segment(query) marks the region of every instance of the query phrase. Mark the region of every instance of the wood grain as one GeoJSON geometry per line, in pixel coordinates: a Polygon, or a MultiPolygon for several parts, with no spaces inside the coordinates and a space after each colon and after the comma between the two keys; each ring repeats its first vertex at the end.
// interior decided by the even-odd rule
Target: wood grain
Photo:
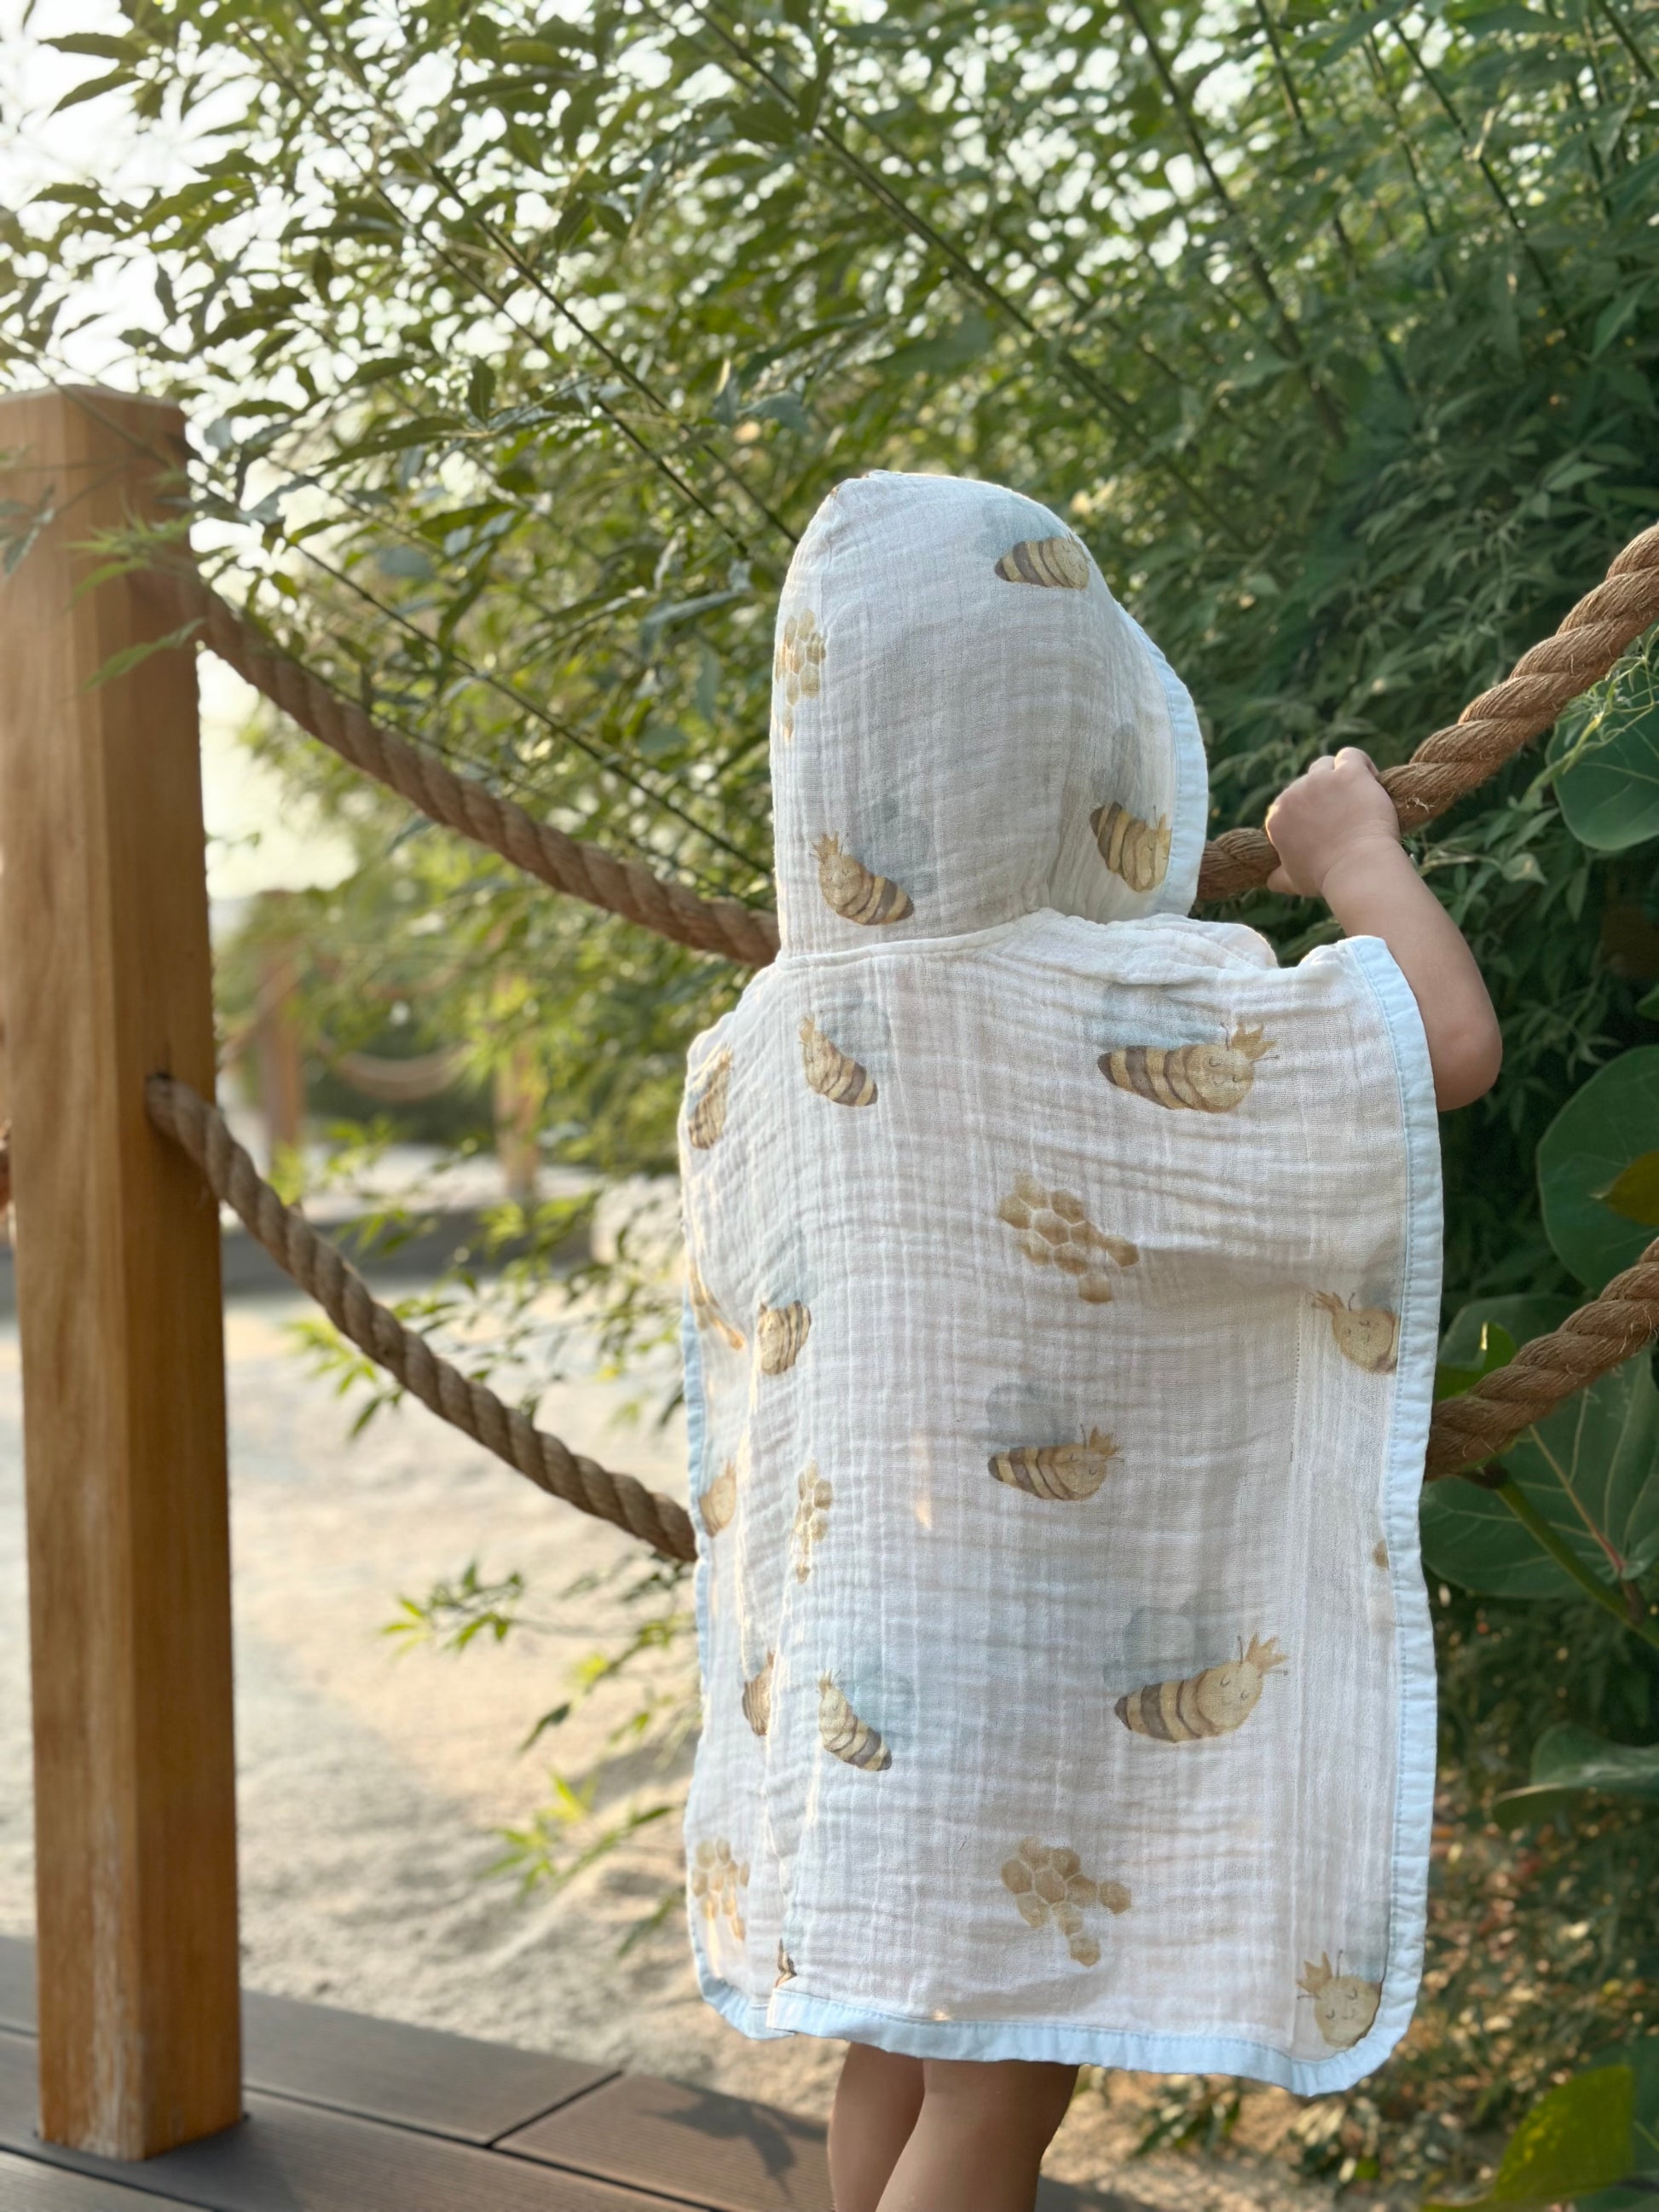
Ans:
{"type": "Polygon", "coordinates": [[[49,515],[35,543],[0,586],[0,880],[22,1368],[35,1748],[42,2132],[49,2140],[137,2157],[224,2125],[239,2110],[236,1917],[224,1406],[216,1215],[190,1164],[149,1126],[142,1085],[152,1070],[173,1072],[211,1095],[214,1054],[193,653],[165,650],[100,684],[97,672],[158,628],[127,578],[88,583],[100,558],[88,540],[177,502],[184,435],[175,409],[94,389],[71,387],[0,399],[0,494],[49,515]]]}

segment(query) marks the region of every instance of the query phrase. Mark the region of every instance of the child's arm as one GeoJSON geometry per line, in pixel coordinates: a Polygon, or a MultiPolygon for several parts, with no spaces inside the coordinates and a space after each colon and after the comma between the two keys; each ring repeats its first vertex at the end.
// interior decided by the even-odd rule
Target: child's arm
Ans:
{"type": "Polygon", "coordinates": [[[1439,1109],[1447,1110],[1471,1103],[1492,1088],[1501,1066],[1502,1043],[1497,1019],[1477,965],[1461,932],[1422,880],[1401,846],[1395,808],[1366,754],[1350,746],[1332,757],[1322,758],[1281,794],[1269,811],[1265,825],[1281,861],[1267,882],[1273,889],[1323,897],[1346,934],[1373,934],[1383,939],[1413,991],[1424,1024],[1439,1109]]]}

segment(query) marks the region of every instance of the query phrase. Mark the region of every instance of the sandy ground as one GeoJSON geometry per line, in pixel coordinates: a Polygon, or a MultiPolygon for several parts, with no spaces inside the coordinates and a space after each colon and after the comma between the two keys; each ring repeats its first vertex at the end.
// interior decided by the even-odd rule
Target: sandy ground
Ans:
{"type": "MultiPolygon", "coordinates": [[[[353,1441],[354,1408],[298,1356],[289,1325],[307,1310],[298,1296],[236,1301],[225,1322],[230,1396],[244,1972],[247,1985],[533,2047],[547,2047],[825,2112],[840,2049],[811,2042],[750,2045],[700,2003],[678,1917],[619,1957],[623,1938],[680,1878],[677,1822],[647,1827],[555,1897],[485,1875],[501,1838],[546,1797],[549,1758],[574,1784],[606,1759],[608,1734],[635,1705],[632,1691],[602,1692],[547,1747],[519,1750],[537,1717],[564,1694],[572,1665],[629,1619],[615,1574],[638,1557],[626,1538],[553,1504],[417,1405],[381,1414],[353,1441]],[[476,1558],[483,1574],[521,1571],[543,1632],[453,1656],[398,1650],[380,1632],[402,1594],[419,1594],[476,1558]]],[[[1057,2177],[1105,2186],[1114,2212],[1164,2206],[1194,2212],[1328,2204],[1330,2197],[1245,2153],[1127,2160],[1147,2094],[1120,2081],[1108,2102],[1095,2086],[1082,2090],[1049,2160],[1057,2177]]],[[[18,1361],[15,1326],[0,1332],[0,1933],[30,1932],[33,1881],[18,1361]]],[[[577,1448],[683,1497],[682,1428],[625,1419],[661,1374],[622,1384],[591,1378],[554,1388],[538,1418],[577,1448]]],[[[672,1787],[678,1778],[626,1756],[600,1776],[594,1825],[672,1787]]]]}

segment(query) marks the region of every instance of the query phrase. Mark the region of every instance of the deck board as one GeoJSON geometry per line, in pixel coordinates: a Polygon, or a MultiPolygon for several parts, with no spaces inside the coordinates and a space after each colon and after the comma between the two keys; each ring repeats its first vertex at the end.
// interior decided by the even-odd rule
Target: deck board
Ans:
{"type": "Polygon", "coordinates": [[[176,2212],[171,2201],[143,2190],[65,2172],[35,2160],[0,2152],[0,2212],[176,2212]]]}
{"type": "Polygon", "coordinates": [[[659,2189],[672,2186],[690,2202],[722,2212],[832,2212],[823,2124],[765,2105],[653,2077],[628,2075],[502,2139],[497,2147],[519,2157],[551,2160],[628,2185],[659,2189]]]}
{"type": "MultiPolygon", "coordinates": [[[[615,2078],[616,2069],[255,1991],[243,1996],[244,2071],[248,2087],[483,2146],[615,2078]]],[[[0,2027],[33,2032],[35,2021],[32,1945],[12,1939],[0,1939],[0,2027]]]]}
{"type": "Polygon", "coordinates": [[[9,2031],[0,2034],[0,2150],[31,2151],[54,2167],[125,2186],[140,2185],[155,2197],[215,2212],[667,2212],[667,2201],[468,2145],[313,2106],[254,2093],[247,2097],[248,2116],[241,2125],[150,2159],[141,2168],[40,2144],[35,2139],[34,2043],[31,2038],[9,2031]]]}

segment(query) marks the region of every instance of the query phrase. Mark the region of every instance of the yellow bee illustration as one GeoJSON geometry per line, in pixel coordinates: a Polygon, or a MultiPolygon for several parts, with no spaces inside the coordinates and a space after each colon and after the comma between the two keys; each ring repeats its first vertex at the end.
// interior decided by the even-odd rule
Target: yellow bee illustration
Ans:
{"type": "Polygon", "coordinates": [[[1116,1916],[1130,1909],[1131,1896],[1124,1884],[1111,1881],[1097,1881],[1082,1874],[1079,1853],[1068,1848],[1047,1846],[1034,1838],[1026,1838],[1000,1871],[1025,1923],[1037,1929],[1052,1920],[1066,1938],[1071,1958],[1086,1967],[1099,1963],[1100,1944],[1087,1930],[1082,1916],[1086,1909],[1100,1905],[1116,1916]]]}
{"type": "Polygon", "coordinates": [[[693,1148],[709,1149],[718,1141],[725,1127],[732,1061],[731,1052],[724,1049],[718,1053],[702,1074],[695,1095],[688,1103],[686,1116],[688,1139],[693,1148]]]}
{"type": "Polygon", "coordinates": [[[732,1350],[742,1350],[746,1340],[742,1333],[725,1317],[717,1303],[703,1282],[694,1261],[688,1261],[687,1287],[695,1321],[698,1327],[712,1328],[732,1350]]]}
{"type": "Polygon", "coordinates": [[[821,1742],[831,1754],[849,1765],[869,1771],[886,1771],[892,1765],[891,1753],[880,1735],[858,1716],[831,1677],[826,1674],[819,1680],[818,1726],[821,1742]]]}
{"type": "Polygon", "coordinates": [[[776,728],[784,743],[793,742],[795,708],[801,699],[817,696],[821,687],[821,672],[826,652],[825,637],[811,607],[801,607],[785,619],[774,656],[775,711],[776,728]]]}
{"type": "Polygon", "coordinates": [[[734,1461],[726,1460],[720,1474],[701,1493],[699,1506],[705,1530],[711,1539],[720,1534],[730,1523],[734,1515],[737,1496],[737,1469],[734,1461]]]}
{"type": "Polygon", "coordinates": [[[744,1683],[741,1700],[744,1714],[756,1735],[765,1736],[769,1726],[775,1654],[769,1651],[766,1662],[758,1674],[744,1683]]]}
{"type": "Polygon", "coordinates": [[[740,1892],[749,1885],[750,1870],[748,1862],[738,1863],[727,1838],[704,1839],[696,1846],[690,1872],[690,1891],[704,1917],[711,1921],[724,1916],[734,1936],[742,1941],[746,1932],[740,1892]]]}
{"type": "Polygon", "coordinates": [[[809,1308],[798,1300],[776,1310],[762,1304],[757,1311],[756,1334],[760,1368],[764,1374],[777,1376],[792,1367],[807,1340],[811,1318],[809,1308]]]}
{"type": "Polygon", "coordinates": [[[1003,580],[1052,588],[1087,589],[1090,574],[1089,557],[1080,543],[1073,537],[1063,535],[1018,542],[996,562],[994,574],[1003,580]]]}
{"type": "Polygon", "coordinates": [[[1272,1049],[1273,1042],[1259,1030],[1240,1024],[1225,1044],[1192,1044],[1170,1048],[1144,1046],[1114,1048],[1099,1055],[1097,1065],[1111,1084],[1164,1107],[1221,1113],[1234,1110],[1249,1093],[1254,1079],[1255,1064],[1272,1049]]]}
{"type": "Polygon", "coordinates": [[[899,884],[870,870],[852,854],[842,850],[838,836],[826,834],[817,840],[813,848],[818,861],[818,879],[822,894],[830,906],[844,919],[866,926],[879,926],[902,921],[914,912],[911,898],[899,884]]]}
{"type": "Polygon", "coordinates": [[[1176,1743],[1229,1733],[1240,1728],[1257,1705],[1267,1673],[1288,1662],[1275,1638],[1264,1642],[1253,1636],[1247,1651],[1241,1644],[1239,1658],[1207,1668],[1190,1677],[1148,1685],[1116,1699],[1115,1713],[1130,1731],[1146,1737],[1176,1743]]]}
{"type": "Polygon", "coordinates": [[[1079,1297],[1091,1304],[1110,1303],[1113,1294],[1111,1279],[1098,1265],[1098,1254],[1104,1253],[1120,1267],[1133,1266],[1140,1257],[1135,1244],[1102,1231],[1089,1219],[1082,1200],[1064,1189],[1049,1190],[1028,1174],[1016,1176],[1012,1192],[998,1204],[998,1218],[1019,1233],[1018,1249],[1034,1266],[1051,1266],[1075,1280],[1079,1297]]]}
{"type": "Polygon", "coordinates": [[[1094,1427],[1085,1443],[1037,1447],[1021,1446],[991,1456],[988,1468],[996,1480],[1042,1499],[1079,1501],[1093,1496],[1105,1479],[1111,1461],[1120,1450],[1111,1437],[1094,1427]]]}
{"type": "Polygon", "coordinates": [[[1121,877],[1132,890],[1143,893],[1154,888],[1165,878],[1172,836],[1167,815],[1160,815],[1156,826],[1130,813],[1116,801],[1092,811],[1089,820],[1102,857],[1109,869],[1121,877]]]}
{"type": "Polygon", "coordinates": [[[812,1551],[827,1533],[828,1516],[833,1496],[831,1482],[819,1474],[816,1462],[811,1463],[798,1476],[798,1502],[792,1530],[792,1553],[796,1578],[804,1583],[811,1572],[812,1551]]]}
{"type": "Polygon", "coordinates": [[[1322,1954],[1319,1962],[1305,1961],[1297,1987],[1314,2000],[1316,2022],[1324,2040],[1336,2049],[1348,2049],[1358,2042],[1370,2027],[1380,2002],[1381,1984],[1356,1976],[1333,1973],[1328,1954],[1322,1954]]]}
{"type": "Polygon", "coordinates": [[[873,1104],[878,1094],[875,1081],[860,1063],[839,1049],[809,1016],[799,1025],[804,1069],[807,1084],[815,1091],[836,1103],[855,1108],[873,1104]]]}
{"type": "Polygon", "coordinates": [[[1329,1316],[1333,1335],[1340,1352],[1353,1364],[1372,1375],[1392,1372],[1397,1364],[1398,1316],[1384,1307],[1357,1307],[1330,1291],[1315,1293],[1313,1303],[1329,1316]]]}
{"type": "Polygon", "coordinates": [[[777,1948],[777,1966],[775,1986],[781,1986],[795,1978],[796,1969],[793,1962],[786,1950],[783,1942],[780,1938],[777,1948]]]}

